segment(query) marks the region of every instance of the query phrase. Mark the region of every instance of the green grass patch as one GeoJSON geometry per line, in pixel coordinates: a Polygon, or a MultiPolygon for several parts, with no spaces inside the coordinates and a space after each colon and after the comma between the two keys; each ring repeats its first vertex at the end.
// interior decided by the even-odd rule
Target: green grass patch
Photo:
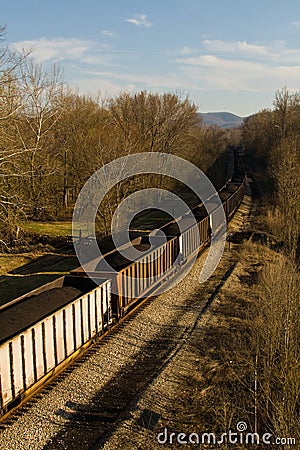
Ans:
{"type": "Polygon", "coordinates": [[[15,269],[19,267],[29,263],[39,255],[35,255],[31,253],[27,253],[29,254],[0,254],[0,275],[6,274],[15,269]]]}
{"type": "Polygon", "coordinates": [[[0,306],[9,301],[26,293],[67,273],[71,270],[79,266],[77,258],[72,256],[41,254],[30,254],[8,255],[0,254],[0,306]]]}
{"type": "Polygon", "coordinates": [[[72,221],[60,222],[47,222],[29,221],[22,224],[22,228],[26,231],[31,233],[40,235],[57,236],[63,237],[72,235],[72,221]]]}

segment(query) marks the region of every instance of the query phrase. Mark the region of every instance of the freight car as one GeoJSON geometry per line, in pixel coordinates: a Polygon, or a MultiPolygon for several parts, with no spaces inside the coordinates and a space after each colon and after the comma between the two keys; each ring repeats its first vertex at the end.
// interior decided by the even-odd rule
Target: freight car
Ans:
{"type": "MultiPolygon", "coordinates": [[[[112,283],[112,291],[116,294],[112,295],[113,315],[116,320],[128,313],[142,297],[148,296],[161,285],[164,281],[169,279],[182,268],[186,268],[189,264],[209,241],[211,231],[209,216],[203,217],[203,206],[198,206],[193,212],[194,217],[200,218],[196,225],[188,226],[189,218],[183,218],[181,222],[186,220],[187,224],[179,227],[185,231],[180,233],[178,224],[174,220],[160,228],[167,238],[167,242],[149,251],[145,250],[143,256],[133,262],[127,260],[115,250],[105,257],[107,262],[113,267],[111,272],[101,270],[101,261],[92,261],[93,271],[81,268],[73,270],[72,275],[86,277],[86,270],[91,277],[109,278],[112,283]]],[[[230,182],[224,187],[220,194],[227,220],[231,219],[243,198],[245,187],[245,177],[240,183],[230,182]]],[[[135,247],[140,250],[146,237],[135,241],[135,247]]]]}
{"type": "Polygon", "coordinates": [[[98,284],[87,278],[81,280],[73,276],[64,276],[17,299],[2,307],[0,313],[1,330],[0,335],[0,411],[2,415],[28,397],[49,378],[58,373],[67,362],[72,359],[88,345],[95,336],[104,332],[109,326],[112,320],[110,286],[110,280],[98,280],[98,284]]]}
{"type": "MultiPolygon", "coordinates": [[[[0,308],[0,322],[2,327],[0,333],[0,417],[5,416],[8,411],[29,397],[49,379],[58,373],[92,343],[95,338],[103,333],[120,320],[142,297],[149,296],[165,281],[171,278],[191,261],[210,240],[210,222],[202,203],[191,211],[198,223],[191,225],[188,216],[180,219],[184,224],[181,233],[175,220],[161,227],[167,239],[164,244],[151,249],[146,236],[142,236],[134,240],[133,244],[145,254],[134,262],[129,261],[115,249],[103,256],[114,270],[110,272],[102,272],[100,261],[92,274],[93,280],[87,276],[82,268],[75,269],[71,275],[62,277],[15,300],[0,308]]],[[[239,158],[235,154],[235,169],[232,177],[219,193],[228,221],[233,216],[243,198],[245,186],[245,174],[239,158]]]]}

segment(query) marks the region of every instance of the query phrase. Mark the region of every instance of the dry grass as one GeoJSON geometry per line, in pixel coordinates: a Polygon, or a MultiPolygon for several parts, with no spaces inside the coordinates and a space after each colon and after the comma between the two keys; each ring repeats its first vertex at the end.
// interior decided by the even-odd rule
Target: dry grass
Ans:
{"type": "Polygon", "coordinates": [[[0,275],[3,275],[8,273],[15,269],[24,265],[34,260],[40,254],[29,253],[26,253],[22,254],[0,254],[0,275]]]}
{"type": "Polygon", "coordinates": [[[72,236],[72,222],[70,221],[51,222],[31,221],[26,222],[22,223],[22,228],[26,231],[35,234],[39,235],[56,236],[61,236],[59,237],[68,236],[72,236]]]}
{"type": "MultiPolygon", "coordinates": [[[[235,431],[237,423],[242,420],[247,423],[249,432],[257,431],[261,434],[268,432],[281,437],[294,437],[299,443],[299,388],[300,384],[299,357],[299,340],[299,315],[295,309],[289,323],[289,339],[287,340],[286,320],[279,326],[280,332],[277,336],[276,359],[268,366],[268,355],[272,346],[271,331],[276,329],[275,325],[288,310],[284,305],[290,305],[292,296],[296,294],[297,276],[284,257],[264,246],[246,242],[240,251],[240,262],[225,286],[212,306],[210,319],[204,327],[195,334],[190,346],[191,359],[194,363],[180,381],[184,387],[181,392],[181,409],[177,419],[178,424],[186,423],[186,433],[193,428],[221,433],[231,430],[235,431]],[[277,299],[272,302],[270,296],[277,299]],[[266,290],[271,295],[266,297],[266,290]],[[295,321],[292,327],[290,321],[295,321]],[[293,333],[293,344],[291,340],[293,333]]],[[[225,444],[217,448],[225,449],[233,447],[225,444]]],[[[236,448],[244,449],[249,447],[242,445],[236,448]]]]}
{"type": "Polygon", "coordinates": [[[78,266],[78,262],[76,257],[67,255],[59,255],[36,252],[37,253],[14,254],[0,254],[0,305],[4,304],[9,301],[26,293],[69,272],[72,269],[78,266]]]}

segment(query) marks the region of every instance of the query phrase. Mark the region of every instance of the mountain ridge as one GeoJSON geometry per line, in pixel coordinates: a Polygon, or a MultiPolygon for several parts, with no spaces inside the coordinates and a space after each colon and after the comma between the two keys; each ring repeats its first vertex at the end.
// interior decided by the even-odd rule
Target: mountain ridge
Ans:
{"type": "Polygon", "coordinates": [[[232,113],[222,111],[224,112],[214,112],[202,113],[200,112],[198,113],[204,125],[207,126],[213,125],[217,126],[221,128],[231,128],[238,127],[243,123],[244,117],[242,117],[232,113]]]}

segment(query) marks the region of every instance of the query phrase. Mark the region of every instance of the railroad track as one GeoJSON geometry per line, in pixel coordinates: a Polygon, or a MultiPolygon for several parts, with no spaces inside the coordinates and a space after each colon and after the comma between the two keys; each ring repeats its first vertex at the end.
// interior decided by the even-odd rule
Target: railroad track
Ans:
{"type": "Polygon", "coordinates": [[[0,449],[21,448],[25,450],[31,448],[47,450],[73,449],[94,450],[105,447],[109,443],[112,436],[128,417],[132,417],[139,399],[143,396],[147,389],[167,367],[172,364],[176,357],[192,338],[195,331],[202,326],[209,312],[209,307],[234,269],[235,253],[227,249],[225,257],[213,276],[204,286],[199,286],[197,279],[202,260],[206,257],[206,252],[200,256],[192,273],[169,293],[165,293],[152,300],[147,299],[115,328],[98,342],[76,363],[51,383],[10,418],[8,423],[4,425],[0,449]],[[4,443],[13,443],[13,447],[5,447],[4,443]]]}
{"type": "MultiPolygon", "coordinates": [[[[26,397],[35,389],[61,370],[61,364],[65,366],[89,346],[99,333],[114,323],[114,316],[118,320],[130,311],[143,292],[148,294],[157,288],[162,281],[173,275],[176,267],[172,265],[179,253],[187,262],[190,256],[199,251],[199,247],[195,245],[193,237],[198,225],[182,234],[182,238],[171,234],[161,253],[155,250],[143,259],[119,270],[118,275],[118,300],[116,304],[110,294],[110,284],[116,281],[105,281],[95,289],[91,286],[86,286],[92,281],[85,277],[61,278],[59,282],[62,286],[81,283],[86,289],[82,296],[54,313],[44,311],[44,317],[40,322],[29,324],[26,330],[19,330],[19,334],[11,336],[11,340],[5,341],[1,347],[1,406],[4,412],[16,402],[22,400],[22,391],[26,397]],[[140,279],[141,283],[137,284],[127,276],[133,273],[140,279]],[[147,268],[148,276],[143,275],[147,268]],[[134,300],[130,300],[132,294],[134,300]],[[5,374],[11,375],[5,378],[5,374]]],[[[155,377],[164,362],[180,349],[173,346],[174,341],[184,342],[195,327],[195,319],[191,329],[187,326],[180,326],[181,320],[190,312],[189,304],[182,304],[182,315],[178,311],[178,305],[175,298],[171,318],[166,314],[166,322],[159,321],[155,330],[149,329],[151,339],[147,339],[133,358],[124,365],[125,371],[121,367],[117,378],[112,377],[112,386],[108,381],[108,387],[103,394],[114,392],[112,387],[117,386],[116,395],[118,400],[117,414],[124,414],[133,400],[127,398],[123,405],[121,392],[131,392],[130,387],[134,386],[136,391],[147,382],[151,382],[150,374],[155,377]],[[143,363],[150,371],[141,373],[140,368],[143,363]]],[[[227,217],[231,219],[243,196],[245,178],[238,172],[238,178],[230,184],[228,193],[221,193],[227,217]]],[[[98,420],[93,412],[86,417],[81,408],[55,415],[64,421],[71,417],[75,417],[75,422],[84,423],[94,422],[103,423],[117,422],[119,416],[107,418],[107,412],[113,408],[104,402],[105,395],[99,398],[104,405],[105,418],[98,420]]],[[[202,246],[209,238],[209,224],[207,216],[199,222],[202,246]]],[[[205,313],[213,299],[213,295],[202,305],[199,318],[205,313]]],[[[79,402],[65,402],[68,407],[79,402]]],[[[224,275],[229,274],[232,268],[228,267],[224,275]]],[[[71,435],[70,440],[74,442],[77,436],[71,435]]],[[[126,319],[130,322],[133,312],[126,319]]],[[[50,287],[46,285],[42,289],[46,290],[50,287]]],[[[57,425],[56,420],[52,420],[53,425],[57,425]]],[[[91,379],[89,386],[94,385],[91,379]]],[[[107,358],[102,356],[105,363],[107,358]]],[[[122,323],[118,330],[122,330],[122,323]]],[[[99,413],[98,402],[96,408],[99,413]]],[[[25,298],[20,301],[25,303],[25,298]]]]}
{"type": "MultiPolygon", "coordinates": [[[[19,410],[17,414],[11,417],[5,429],[9,435],[9,430],[18,426],[18,420],[26,416],[39,405],[40,415],[38,421],[43,420],[53,428],[58,430],[49,441],[39,448],[46,450],[75,449],[91,449],[101,448],[121,423],[130,413],[147,388],[174,358],[191,337],[224,282],[230,274],[235,264],[231,258],[216,272],[209,285],[205,289],[207,294],[200,303],[198,298],[204,294],[200,291],[188,292],[184,300],[180,301],[177,296],[182,287],[177,290],[175,303],[172,295],[163,294],[164,298],[158,297],[151,302],[147,299],[139,309],[135,311],[120,325],[91,348],[81,360],[52,383],[35,398],[19,410]],[[80,381],[86,371],[93,371],[108,352],[114,351],[113,357],[118,358],[121,345],[125,352],[130,351],[129,347],[133,346],[134,353],[116,370],[113,364],[105,369],[114,373],[89,397],[88,401],[78,401],[82,387],[80,381]],[[147,320],[149,308],[152,320],[158,305],[167,297],[169,301],[162,309],[170,308],[168,318],[162,323],[155,324],[151,334],[151,326],[147,320]],[[64,400],[53,409],[52,394],[60,396],[60,392],[64,392],[64,400]],[[71,395],[74,385],[68,388],[69,377],[77,379],[77,394],[71,395]],[[49,406],[53,410],[51,416],[47,412],[49,406]],[[74,447],[75,442],[80,442],[80,446],[74,447]],[[140,338],[140,335],[147,335],[147,338],[140,338]],[[216,278],[220,282],[215,286],[216,278]],[[141,341],[137,348],[137,340],[141,341]],[[68,389],[67,396],[64,389],[68,389]]],[[[101,379],[101,368],[96,379],[101,379]]],[[[2,439],[5,441],[6,437],[4,432],[2,439]]],[[[158,311],[159,316],[163,316],[162,312],[158,311]]],[[[26,429],[22,431],[26,437],[26,429]]]]}

